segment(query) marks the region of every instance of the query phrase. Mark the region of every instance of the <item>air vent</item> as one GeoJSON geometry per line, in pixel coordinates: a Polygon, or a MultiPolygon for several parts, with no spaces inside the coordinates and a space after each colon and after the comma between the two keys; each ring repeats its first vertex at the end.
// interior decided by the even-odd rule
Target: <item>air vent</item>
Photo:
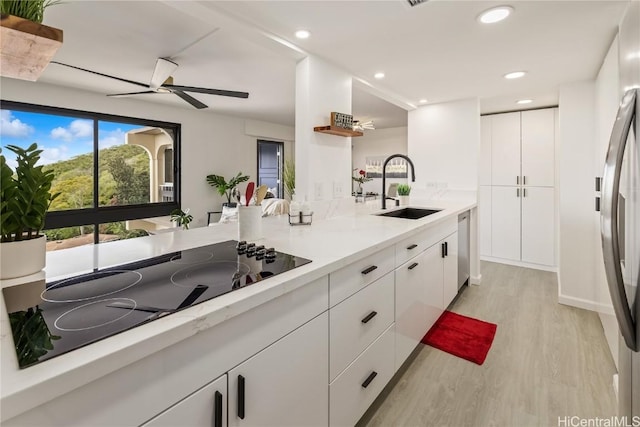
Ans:
{"type": "Polygon", "coordinates": [[[407,0],[411,7],[413,7],[419,5],[419,4],[427,2],[429,0],[407,0]]]}

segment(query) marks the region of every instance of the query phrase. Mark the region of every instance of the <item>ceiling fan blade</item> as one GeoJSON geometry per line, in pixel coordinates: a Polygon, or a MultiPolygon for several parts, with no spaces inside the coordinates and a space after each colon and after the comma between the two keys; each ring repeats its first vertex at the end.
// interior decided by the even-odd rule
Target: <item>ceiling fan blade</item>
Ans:
{"type": "Polygon", "coordinates": [[[189,95],[179,90],[172,90],[172,93],[176,94],[178,96],[182,99],[190,104],[194,107],[198,109],[203,109],[208,107],[207,105],[203,103],[189,95]]]}
{"type": "Polygon", "coordinates": [[[248,98],[250,93],[244,92],[232,91],[206,88],[187,86],[183,86],[167,84],[161,86],[173,90],[185,91],[199,93],[231,97],[244,98],[248,98]]]}
{"type": "Polygon", "coordinates": [[[171,75],[178,67],[178,64],[168,59],[164,58],[158,58],[156,64],[154,71],[151,78],[150,85],[149,85],[152,89],[156,89],[160,87],[171,75]]]}
{"type": "Polygon", "coordinates": [[[94,74],[124,82],[143,87],[147,88],[150,87],[146,84],[130,80],[121,78],[90,70],[75,66],[55,61],[51,61],[51,63],[64,66],[94,74]]]}
{"type": "Polygon", "coordinates": [[[125,93],[109,94],[106,96],[112,97],[116,97],[133,95],[144,94],[155,93],[157,92],[153,91],[149,90],[151,91],[144,91],[125,93]]]}

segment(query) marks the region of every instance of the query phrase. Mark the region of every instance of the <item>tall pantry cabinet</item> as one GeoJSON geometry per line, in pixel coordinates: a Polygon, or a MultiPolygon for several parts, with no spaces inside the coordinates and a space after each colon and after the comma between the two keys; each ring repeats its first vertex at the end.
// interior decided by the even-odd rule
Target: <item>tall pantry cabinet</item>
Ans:
{"type": "Polygon", "coordinates": [[[512,261],[552,268],[555,264],[555,135],[556,108],[543,109],[490,115],[481,117],[481,137],[479,211],[481,242],[480,246],[481,254],[485,259],[512,261]]]}

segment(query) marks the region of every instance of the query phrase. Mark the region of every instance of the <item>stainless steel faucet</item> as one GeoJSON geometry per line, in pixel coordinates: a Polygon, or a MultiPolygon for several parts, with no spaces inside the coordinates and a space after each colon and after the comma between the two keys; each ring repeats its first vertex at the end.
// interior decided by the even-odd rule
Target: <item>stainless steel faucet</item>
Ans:
{"type": "Polygon", "coordinates": [[[401,154],[394,154],[385,159],[383,164],[382,171],[382,209],[386,209],[386,201],[387,197],[386,192],[386,168],[389,161],[395,158],[402,158],[406,160],[410,164],[411,168],[411,178],[412,182],[415,182],[415,169],[413,163],[409,157],[405,155],[401,154]]]}

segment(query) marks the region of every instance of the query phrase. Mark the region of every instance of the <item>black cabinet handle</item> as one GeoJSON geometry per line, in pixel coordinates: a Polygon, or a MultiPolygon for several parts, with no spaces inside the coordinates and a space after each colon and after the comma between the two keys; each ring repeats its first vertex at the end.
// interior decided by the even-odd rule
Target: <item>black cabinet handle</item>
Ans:
{"type": "Polygon", "coordinates": [[[237,416],[241,419],[245,419],[245,379],[242,375],[238,375],[238,386],[237,393],[238,391],[237,401],[238,399],[237,416]]]}
{"type": "Polygon", "coordinates": [[[214,395],[214,427],[222,427],[222,394],[218,391],[216,391],[214,395]]]}
{"type": "Polygon", "coordinates": [[[361,272],[364,276],[365,275],[377,269],[378,267],[374,265],[367,268],[361,272]]]}
{"type": "Polygon", "coordinates": [[[419,245],[415,244],[412,244],[405,249],[410,250],[417,248],[416,247],[419,245]]]}
{"type": "Polygon", "coordinates": [[[445,245],[444,250],[445,248],[445,256],[448,256],[448,242],[445,242],[444,245],[445,245]]]}
{"type": "Polygon", "coordinates": [[[443,242],[441,245],[441,257],[444,258],[445,256],[445,245],[443,242]]]}
{"type": "Polygon", "coordinates": [[[368,386],[373,380],[377,375],[377,372],[373,371],[366,379],[362,384],[363,389],[364,388],[367,388],[368,386]]]}
{"type": "Polygon", "coordinates": [[[598,212],[600,212],[601,208],[600,210],[600,197],[596,197],[595,200],[595,210],[598,212]]]}
{"type": "Polygon", "coordinates": [[[364,324],[366,324],[367,323],[377,315],[377,312],[375,311],[373,311],[367,315],[367,316],[360,321],[364,324]]]}
{"type": "Polygon", "coordinates": [[[412,263],[409,267],[408,265],[408,269],[411,270],[417,266],[418,266],[418,263],[412,263]]]}

